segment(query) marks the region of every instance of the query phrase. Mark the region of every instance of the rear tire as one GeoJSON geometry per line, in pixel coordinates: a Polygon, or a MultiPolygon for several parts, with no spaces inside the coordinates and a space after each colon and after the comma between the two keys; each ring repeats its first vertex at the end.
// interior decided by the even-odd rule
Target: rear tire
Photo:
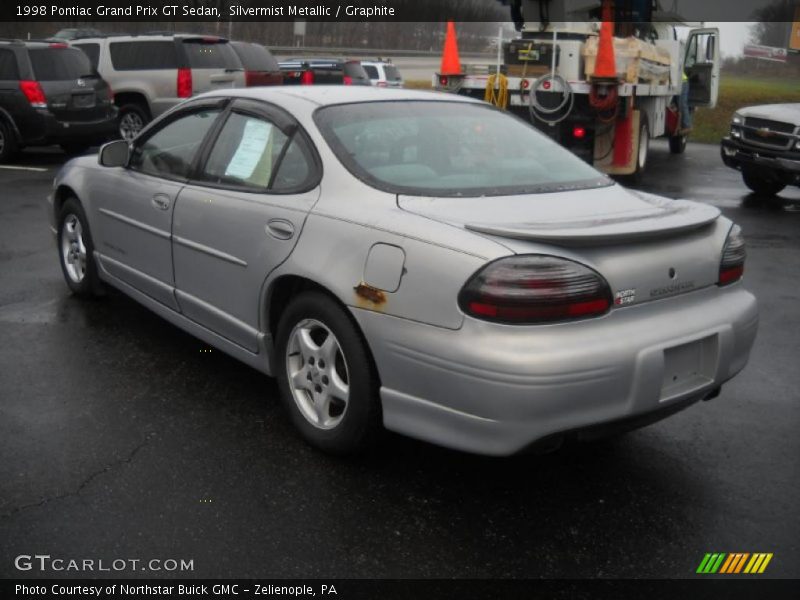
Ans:
{"type": "Polygon", "coordinates": [[[120,106],[118,120],[118,133],[121,139],[128,141],[132,141],[150,120],[149,114],[145,107],[138,103],[130,103],[120,106]]]}
{"type": "Polygon", "coordinates": [[[65,281],[70,289],[75,295],[83,297],[99,296],[103,295],[103,285],[99,278],[93,252],[94,247],[88,223],[83,208],[75,197],[66,199],[59,214],[57,238],[60,262],[65,281]]]}
{"type": "Polygon", "coordinates": [[[767,179],[750,172],[744,171],[742,174],[745,185],[756,194],[762,196],[774,196],[784,189],[786,185],[779,182],[767,179]]]}
{"type": "Polygon", "coordinates": [[[375,442],[381,430],[381,414],[378,396],[378,377],[366,343],[348,313],[330,297],[320,292],[306,292],[294,298],[281,316],[277,330],[274,371],[277,377],[282,399],[293,423],[308,443],[326,452],[337,454],[350,454],[364,450],[375,442]]]}
{"type": "Polygon", "coordinates": [[[672,154],[680,154],[684,153],[687,144],[688,136],[686,135],[678,135],[674,136],[669,136],[669,149],[672,154]]]}
{"type": "Polygon", "coordinates": [[[18,150],[17,141],[11,127],[4,121],[0,120],[0,163],[8,162],[10,160],[15,156],[18,150]]]}

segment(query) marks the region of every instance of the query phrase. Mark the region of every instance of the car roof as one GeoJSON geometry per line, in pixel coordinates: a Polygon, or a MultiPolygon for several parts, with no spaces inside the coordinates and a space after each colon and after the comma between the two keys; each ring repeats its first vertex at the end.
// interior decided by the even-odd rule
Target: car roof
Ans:
{"type": "Polygon", "coordinates": [[[363,102],[398,101],[427,101],[481,103],[481,101],[460,95],[441,92],[405,89],[388,89],[365,86],[318,85],[316,86],[282,86],[243,88],[211,91],[195,97],[224,96],[238,98],[249,98],[267,101],[282,105],[301,100],[313,105],[322,106],[363,102]]]}
{"type": "Polygon", "coordinates": [[[120,41],[138,41],[143,42],[181,40],[189,39],[192,40],[212,40],[216,42],[225,43],[230,42],[227,38],[215,35],[194,34],[186,33],[168,33],[147,32],[140,34],[135,34],[117,33],[99,36],[90,36],[77,38],[63,41],[73,43],[98,42],[105,40],[117,42],[120,41]]]}

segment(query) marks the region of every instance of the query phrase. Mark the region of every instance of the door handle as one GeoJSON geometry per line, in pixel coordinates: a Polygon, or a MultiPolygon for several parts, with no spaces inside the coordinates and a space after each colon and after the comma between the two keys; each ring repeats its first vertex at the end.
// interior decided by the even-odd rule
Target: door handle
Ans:
{"type": "Polygon", "coordinates": [[[270,235],[281,240],[287,240],[293,237],[294,233],[294,227],[291,222],[281,219],[271,219],[266,226],[266,232],[270,235]]]}
{"type": "Polygon", "coordinates": [[[152,198],[152,202],[155,208],[162,210],[166,210],[170,207],[171,201],[170,197],[165,194],[155,194],[152,198]]]}

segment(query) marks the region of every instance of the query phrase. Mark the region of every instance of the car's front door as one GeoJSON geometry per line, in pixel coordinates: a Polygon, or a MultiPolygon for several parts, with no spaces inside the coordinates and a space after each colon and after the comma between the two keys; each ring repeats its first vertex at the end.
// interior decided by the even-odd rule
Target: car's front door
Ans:
{"type": "Polygon", "coordinates": [[[218,105],[202,105],[180,112],[134,142],[127,167],[118,169],[115,177],[105,178],[92,193],[94,210],[99,223],[99,239],[96,243],[102,268],[112,276],[175,310],[178,308],[174,295],[174,283],[171,236],[173,211],[177,197],[184,186],[198,151],[221,110],[218,105]]]}
{"type": "Polygon", "coordinates": [[[289,256],[301,232],[307,215],[319,196],[319,162],[311,143],[287,114],[266,104],[250,100],[237,100],[232,104],[215,140],[206,152],[196,178],[181,191],[175,210],[173,226],[173,252],[176,292],[180,309],[185,315],[225,338],[253,352],[258,352],[259,319],[262,288],[268,274],[289,256]]]}

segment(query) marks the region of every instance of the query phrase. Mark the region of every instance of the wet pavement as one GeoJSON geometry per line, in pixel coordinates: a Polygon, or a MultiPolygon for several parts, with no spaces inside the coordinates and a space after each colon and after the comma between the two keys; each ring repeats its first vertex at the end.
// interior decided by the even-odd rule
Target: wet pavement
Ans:
{"type": "Polygon", "coordinates": [[[278,406],[276,383],[173,327],[119,293],[89,303],[69,296],[45,216],[45,196],[63,155],[45,151],[25,153],[14,165],[44,170],[0,169],[0,563],[0,576],[62,576],[79,574],[15,570],[15,556],[41,554],[68,559],[193,560],[194,571],[181,573],[128,570],[111,574],[126,576],[259,577],[692,577],[705,552],[774,552],[766,577],[800,577],[800,368],[800,189],[784,193],[782,202],[768,203],[749,194],[737,173],[722,166],[716,146],[690,145],[684,156],[670,156],[664,144],[655,143],[644,190],[711,203],[742,225],[750,247],[745,284],[760,298],[761,328],[748,368],[724,388],[720,397],[616,440],[567,448],[549,455],[487,460],[391,435],[369,457],[334,459],[312,450],[299,439],[278,406]]]}

